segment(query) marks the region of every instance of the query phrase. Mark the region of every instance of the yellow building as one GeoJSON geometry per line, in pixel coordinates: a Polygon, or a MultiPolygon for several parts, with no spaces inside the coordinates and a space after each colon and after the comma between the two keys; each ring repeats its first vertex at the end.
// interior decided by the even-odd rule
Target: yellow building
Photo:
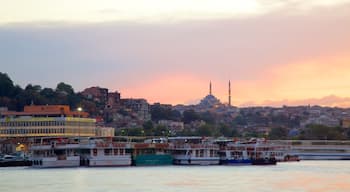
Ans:
{"type": "MultiPolygon", "coordinates": [[[[79,137],[98,136],[98,132],[96,129],[96,119],[86,117],[89,115],[85,112],[79,111],[70,111],[69,106],[59,105],[45,106],[38,106],[26,106],[23,112],[6,111],[1,113],[0,126],[0,138],[27,137],[43,137],[41,136],[50,137],[79,137]]],[[[108,136],[114,136],[114,132],[110,131],[108,136]]],[[[110,129],[114,128],[106,128],[110,129]]]]}

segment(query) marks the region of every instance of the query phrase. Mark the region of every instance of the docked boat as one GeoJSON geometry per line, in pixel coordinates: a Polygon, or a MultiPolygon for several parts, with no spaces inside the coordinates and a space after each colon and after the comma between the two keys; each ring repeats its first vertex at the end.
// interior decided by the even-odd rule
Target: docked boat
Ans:
{"type": "Polygon", "coordinates": [[[31,166],[31,161],[30,161],[26,158],[16,155],[5,155],[1,157],[0,158],[0,167],[6,167],[23,166],[31,166]]]}
{"type": "Polygon", "coordinates": [[[80,144],[81,151],[80,154],[81,158],[80,165],[85,166],[93,167],[116,166],[131,166],[131,154],[130,143],[123,141],[125,142],[118,141],[114,141],[113,138],[89,138],[86,140],[82,140],[80,144]]]}
{"type": "Polygon", "coordinates": [[[252,159],[248,156],[247,147],[238,142],[230,142],[232,141],[228,142],[222,143],[220,145],[219,157],[220,155],[220,164],[225,165],[251,165],[252,163],[252,159]]]}
{"type": "MultiPolygon", "coordinates": [[[[266,142],[264,139],[260,140],[255,139],[244,144],[247,148],[247,151],[248,155],[252,161],[252,165],[276,165],[277,163],[276,157],[277,153],[276,154],[275,147],[270,143],[266,142]]],[[[282,155],[280,154],[279,154],[277,155],[282,155]]]]}
{"type": "Polygon", "coordinates": [[[334,140],[286,140],[277,142],[285,143],[291,145],[291,149],[290,156],[298,156],[300,160],[350,160],[350,141],[334,140]]]}
{"type": "Polygon", "coordinates": [[[80,164],[79,147],[79,143],[78,139],[68,138],[41,138],[36,140],[30,147],[31,155],[32,167],[37,168],[48,168],[69,167],[78,167],[80,164]]]}
{"type": "Polygon", "coordinates": [[[157,140],[153,139],[149,141],[145,141],[144,143],[133,143],[133,151],[132,155],[133,161],[133,165],[138,166],[149,166],[168,165],[172,165],[173,159],[168,149],[169,145],[167,142],[160,142],[157,140]]]}
{"type": "Polygon", "coordinates": [[[171,149],[174,160],[174,165],[218,165],[220,160],[218,152],[219,152],[219,145],[201,137],[173,137],[169,139],[169,149],[171,149]]]}

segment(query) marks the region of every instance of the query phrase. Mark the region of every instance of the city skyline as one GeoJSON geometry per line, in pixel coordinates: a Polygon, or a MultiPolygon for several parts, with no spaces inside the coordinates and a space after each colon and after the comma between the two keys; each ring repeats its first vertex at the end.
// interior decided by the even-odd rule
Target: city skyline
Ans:
{"type": "Polygon", "coordinates": [[[207,0],[200,4],[195,1],[132,1],[127,3],[119,1],[52,1],[48,2],[44,1],[2,1],[0,20],[0,59],[1,71],[7,73],[13,81],[23,87],[28,83],[54,88],[56,84],[62,81],[72,85],[77,92],[92,86],[99,86],[122,92],[122,97],[145,98],[151,103],[190,104],[196,103],[207,94],[209,81],[213,82],[213,94],[226,103],[228,97],[227,86],[231,79],[232,106],[244,106],[267,105],[271,106],[311,104],[350,107],[350,78],[347,74],[350,68],[350,19],[350,1],[234,1],[217,2],[207,0]]]}

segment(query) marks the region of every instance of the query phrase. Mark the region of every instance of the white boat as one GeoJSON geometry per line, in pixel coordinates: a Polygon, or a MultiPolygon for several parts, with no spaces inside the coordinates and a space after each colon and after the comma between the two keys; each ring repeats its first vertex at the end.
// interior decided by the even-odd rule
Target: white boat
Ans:
{"type": "Polygon", "coordinates": [[[86,166],[92,167],[117,166],[131,166],[131,161],[130,144],[126,142],[116,142],[111,139],[113,138],[90,138],[87,140],[82,140],[80,145],[81,151],[81,165],[86,166]]]}
{"type": "Polygon", "coordinates": [[[78,140],[71,139],[65,138],[42,138],[30,145],[30,150],[32,155],[30,159],[32,162],[32,167],[37,168],[48,168],[69,167],[77,167],[80,165],[79,146],[78,140]]]}
{"type": "Polygon", "coordinates": [[[250,165],[252,164],[252,160],[248,155],[247,148],[245,145],[238,142],[226,141],[222,141],[218,142],[220,145],[220,149],[219,153],[220,159],[220,164],[225,165],[250,165]]]}
{"type": "Polygon", "coordinates": [[[179,165],[218,165],[220,159],[218,154],[219,150],[219,145],[215,144],[206,140],[201,137],[175,137],[171,138],[168,138],[169,144],[170,142],[169,148],[172,152],[174,164],[179,165]]]}
{"type": "Polygon", "coordinates": [[[291,154],[293,155],[297,155],[302,160],[350,160],[350,141],[332,140],[296,140],[292,141],[279,141],[282,142],[287,143],[291,145],[291,154]]]}

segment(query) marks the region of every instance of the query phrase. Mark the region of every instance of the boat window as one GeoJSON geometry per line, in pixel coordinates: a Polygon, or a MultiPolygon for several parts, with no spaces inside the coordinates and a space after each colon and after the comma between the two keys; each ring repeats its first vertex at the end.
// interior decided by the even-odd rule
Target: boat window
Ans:
{"type": "Polygon", "coordinates": [[[104,149],[104,155],[107,156],[112,155],[112,149],[104,149]]]}

